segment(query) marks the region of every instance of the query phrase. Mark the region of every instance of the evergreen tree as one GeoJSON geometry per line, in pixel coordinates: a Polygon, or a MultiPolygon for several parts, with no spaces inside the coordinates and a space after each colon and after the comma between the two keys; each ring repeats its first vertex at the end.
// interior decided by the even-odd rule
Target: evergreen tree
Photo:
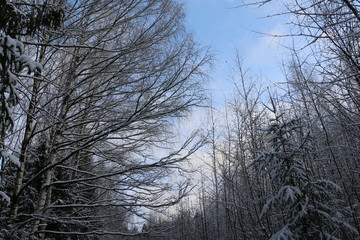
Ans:
{"type": "Polygon", "coordinates": [[[268,150],[260,153],[252,165],[258,169],[258,174],[268,174],[271,184],[272,192],[263,208],[261,215],[267,215],[274,219],[277,223],[283,223],[278,230],[271,236],[270,240],[293,239],[356,239],[359,235],[356,229],[347,223],[341,208],[338,206],[342,203],[338,200],[338,195],[341,191],[340,187],[332,181],[321,179],[316,179],[312,173],[307,167],[310,161],[316,161],[315,157],[311,155],[311,139],[310,134],[305,134],[299,120],[295,119],[285,120],[283,115],[278,115],[265,130],[268,136],[268,150]]]}

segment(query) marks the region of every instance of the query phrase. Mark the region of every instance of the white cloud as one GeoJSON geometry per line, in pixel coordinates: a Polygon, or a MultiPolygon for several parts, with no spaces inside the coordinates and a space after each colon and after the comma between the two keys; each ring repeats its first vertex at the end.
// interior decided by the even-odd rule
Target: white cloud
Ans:
{"type": "Polygon", "coordinates": [[[278,24],[274,26],[269,32],[265,33],[265,36],[262,38],[265,45],[265,46],[274,48],[278,48],[278,47],[284,44],[284,42],[285,38],[288,33],[286,28],[284,24],[278,24]]]}

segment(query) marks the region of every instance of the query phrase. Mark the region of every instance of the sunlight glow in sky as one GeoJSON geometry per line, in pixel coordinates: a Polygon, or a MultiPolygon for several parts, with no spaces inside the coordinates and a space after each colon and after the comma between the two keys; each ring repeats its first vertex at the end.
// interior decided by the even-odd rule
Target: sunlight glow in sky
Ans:
{"type": "Polygon", "coordinates": [[[186,25],[189,30],[193,32],[195,40],[203,46],[210,46],[215,55],[215,59],[213,69],[210,75],[212,79],[210,86],[214,104],[216,106],[224,104],[226,98],[228,99],[232,92],[232,87],[230,81],[230,67],[234,65],[234,61],[236,49],[243,55],[245,67],[252,69],[252,72],[261,78],[260,84],[267,86],[273,83],[283,81],[283,76],[281,68],[281,63],[284,53],[284,49],[281,45],[283,44],[285,39],[281,38],[266,37],[259,33],[264,33],[280,35],[286,33],[287,29],[285,17],[264,18],[264,17],[281,11],[280,7],[274,4],[265,5],[263,8],[246,7],[235,8],[240,5],[242,1],[234,0],[180,0],[185,4],[186,18],[186,25]]]}

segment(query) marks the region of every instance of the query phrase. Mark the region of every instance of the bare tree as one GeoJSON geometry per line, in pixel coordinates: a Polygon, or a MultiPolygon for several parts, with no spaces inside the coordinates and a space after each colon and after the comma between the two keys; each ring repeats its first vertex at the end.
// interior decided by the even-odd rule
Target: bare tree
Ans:
{"type": "Polygon", "coordinates": [[[10,229],[4,234],[13,238],[77,237],[93,239],[101,235],[135,235],[119,228],[106,229],[107,221],[116,217],[110,210],[118,211],[126,222],[126,214],[135,214],[140,207],[158,208],[176,203],[187,191],[186,181],[178,184],[166,184],[163,180],[173,169],[181,170],[180,162],[184,161],[202,145],[204,140],[197,134],[192,135],[177,149],[171,150],[170,124],[173,118],[185,116],[191,108],[201,105],[204,98],[202,86],[204,67],[210,59],[206,52],[198,48],[182,26],[183,13],[182,6],[172,1],[153,0],[116,3],[109,0],[99,1],[73,1],[30,3],[23,1],[17,2],[19,9],[32,9],[43,14],[54,9],[60,13],[61,26],[50,28],[41,27],[38,33],[27,37],[25,43],[29,46],[30,54],[36,54],[43,67],[42,75],[37,75],[33,81],[23,82],[18,88],[24,98],[19,104],[19,119],[16,123],[17,133],[13,137],[14,141],[13,148],[20,153],[21,167],[17,174],[15,187],[11,198],[10,229]],[[167,153],[161,154],[156,153],[158,148],[167,153]]]}

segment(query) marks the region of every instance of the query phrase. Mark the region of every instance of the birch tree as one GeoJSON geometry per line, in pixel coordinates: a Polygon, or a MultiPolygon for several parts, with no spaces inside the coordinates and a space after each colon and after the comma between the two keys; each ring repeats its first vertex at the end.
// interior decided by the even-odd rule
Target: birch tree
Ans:
{"type": "Polygon", "coordinates": [[[153,0],[149,1],[133,1],[117,3],[109,0],[99,1],[84,1],[40,2],[34,5],[25,1],[19,1],[18,6],[44,14],[55,9],[60,13],[61,26],[51,28],[41,27],[39,32],[28,36],[25,42],[43,64],[42,81],[35,80],[23,83],[20,88],[24,98],[20,103],[21,109],[27,109],[17,123],[18,135],[13,148],[21,152],[22,164],[11,199],[10,217],[4,220],[11,224],[4,236],[12,239],[23,238],[43,239],[47,237],[95,239],[103,235],[133,235],[125,227],[128,214],[136,214],[141,207],[158,208],[176,203],[187,193],[187,180],[171,185],[161,180],[174,170],[181,171],[180,163],[184,161],[204,143],[199,134],[192,135],[177,149],[171,150],[171,135],[169,127],[174,118],[186,115],[192,107],[200,106],[205,96],[202,87],[204,68],[209,60],[207,53],[196,46],[182,25],[183,13],[182,6],[172,1],[153,0]],[[120,227],[108,228],[108,220],[116,218],[116,213],[109,211],[111,208],[120,215],[120,227]],[[155,153],[160,146],[163,154],[155,153]]]}

